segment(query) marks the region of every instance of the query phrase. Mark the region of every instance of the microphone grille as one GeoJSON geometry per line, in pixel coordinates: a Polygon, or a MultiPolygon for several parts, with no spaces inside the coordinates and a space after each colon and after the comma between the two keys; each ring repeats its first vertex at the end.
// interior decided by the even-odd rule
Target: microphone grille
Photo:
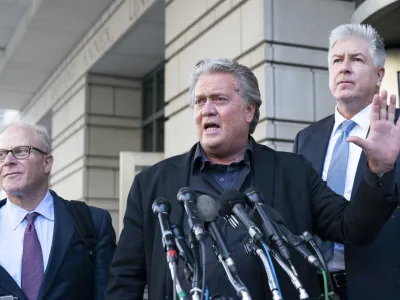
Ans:
{"type": "Polygon", "coordinates": [[[164,198],[160,197],[155,200],[152,205],[152,209],[154,214],[162,213],[166,213],[169,214],[171,210],[171,207],[169,202],[164,198]]]}
{"type": "Polygon", "coordinates": [[[215,200],[211,197],[207,195],[201,195],[197,197],[196,206],[198,215],[200,219],[204,222],[210,222],[216,220],[216,219],[218,215],[218,206],[215,200]]]}

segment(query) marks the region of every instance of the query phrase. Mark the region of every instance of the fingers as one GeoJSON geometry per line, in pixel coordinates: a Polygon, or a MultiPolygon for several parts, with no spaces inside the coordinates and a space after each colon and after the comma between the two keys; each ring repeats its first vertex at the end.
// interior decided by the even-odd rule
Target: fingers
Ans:
{"type": "Polygon", "coordinates": [[[387,92],[386,90],[382,90],[380,94],[379,112],[379,119],[382,120],[387,120],[387,109],[386,111],[387,103],[387,92]]]}
{"type": "Polygon", "coordinates": [[[379,114],[380,100],[380,96],[377,94],[375,94],[373,98],[373,101],[371,107],[371,127],[373,126],[374,122],[379,120],[379,114]]]}
{"type": "Polygon", "coordinates": [[[351,136],[346,139],[347,142],[350,142],[360,147],[361,148],[365,151],[367,149],[368,145],[368,141],[359,137],[355,136],[351,136]]]}
{"type": "Polygon", "coordinates": [[[388,115],[387,119],[392,123],[394,123],[395,118],[396,102],[396,97],[395,95],[391,95],[390,97],[390,101],[388,111],[388,115]]]}

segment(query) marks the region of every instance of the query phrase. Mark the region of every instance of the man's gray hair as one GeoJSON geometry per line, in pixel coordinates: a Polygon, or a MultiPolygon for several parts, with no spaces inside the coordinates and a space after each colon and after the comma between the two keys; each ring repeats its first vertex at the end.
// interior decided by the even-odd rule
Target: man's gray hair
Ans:
{"type": "Polygon", "coordinates": [[[367,24],[345,24],[339,26],[331,31],[329,39],[329,46],[328,61],[331,66],[331,51],[336,42],[345,39],[349,37],[362,38],[369,42],[370,46],[369,49],[369,53],[373,60],[376,67],[384,67],[385,64],[386,54],[384,43],[384,40],[380,36],[376,30],[371,25],[367,24]]]}
{"type": "Polygon", "coordinates": [[[258,80],[248,67],[244,66],[233,60],[229,59],[208,59],[206,58],[197,63],[190,77],[189,88],[190,106],[193,107],[195,98],[195,90],[199,77],[204,74],[217,73],[231,73],[237,77],[240,87],[240,91],[245,107],[249,107],[250,103],[254,103],[255,109],[255,113],[249,128],[249,133],[253,134],[258,122],[260,113],[259,108],[262,103],[261,96],[259,89],[258,80]]]}
{"type": "Polygon", "coordinates": [[[12,127],[16,127],[25,128],[29,129],[35,133],[37,137],[41,144],[41,150],[42,150],[48,154],[52,153],[51,152],[51,139],[47,130],[44,126],[33,123],[26,121],[19,120],[19,121],[12,122],[5,125],[5,126],[1,128],[0,133],[1,134],[9,128],[12,127]]]}

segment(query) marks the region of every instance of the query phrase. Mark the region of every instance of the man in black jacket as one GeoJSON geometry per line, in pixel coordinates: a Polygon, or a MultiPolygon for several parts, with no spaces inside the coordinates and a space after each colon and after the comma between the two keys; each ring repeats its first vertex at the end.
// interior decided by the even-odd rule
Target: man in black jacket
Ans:
{"type": "MultiPolygon", "coordinates": [[[[372,241],[398,205],[398,196],[394,182],[395,163],[400,147],[400,126],[394,125],[394,102],[387,113],[383,114],[384,99],[376,98],[373,105],[374,111],[381,111],[372,120],[376,127],[367,140],[352,140],[368,149],[368,166],[356,197],[351,203],[328,188],[308,162],[299,155],[277,152],[265,146],[256,143],[251,136],[258,122],[261,98],[256,77],[248,68],[228,59],[213,60],[205,59],[196,65],[191,78],[190,93],[199,140],[188,153],[167,159],[138,174],[135,178],[128,198],[123,230],[111,267],[110,281],[106,293],[106,299],[142,299],[144,287],[148,283],[149,299],[173,299],[173,288],[161,240],[161,230],[151,208],[153,201],[159,197],[167,198],[171,205],[171,222],[181,224],[188,234],[188,225],[182,207],[176,200],[178,189],[189,185],[198,195],[207,194],[218,200],[225,189],[232,188],[242,191],[251,186],[258,188],[263,195],[264,203],[273,207],[280,212],[292,232],[300,233],[306,230],[335,241],[359,244],[366,244],[372,241]],[[382,132],[383,127],[391,130],[382,132]]],[[[218,225],[223,233],[237,265],[239,275],[249,290],[253,300],[269,299],[269,294],[262,267],[256,257],[246,256],[242,247],[248,238],[244,230],[235,231],[221,220],[218,225]]],[[[209,250],[206,263],[207,276],[206,281],[211,293],[239,299],[227,280],[224,271],[213,254],[209,250]]],[[[320,294],[315,270],[298,256],[293,255],[292,259],[302,282],[312,298],[320,294]]],[[[289,279],[277,270],[284,299],[294,299],[298,296],[289,279]]],[[[191,285],[186,282],[180,269],[177,276],[186,288],[191,285]]]]}

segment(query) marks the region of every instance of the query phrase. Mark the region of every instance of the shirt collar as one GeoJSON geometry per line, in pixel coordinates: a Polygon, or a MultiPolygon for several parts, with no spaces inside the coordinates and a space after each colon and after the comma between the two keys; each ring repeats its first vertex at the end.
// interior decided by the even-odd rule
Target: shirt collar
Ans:
{"type": "MultiPolygon", "coordinates": [[[[194,167],[198,164],[200,164],[200,170],[202,170],[207,162],[211,163],[204,152],[204,151],[201,146],[200,142],[198,142],[196,147],[192,168],[194,171],[194,167]]],[[[248,143],[244,157],[243,161],[244,160],[245,164],[251,166],[251,162],[253,154],[254,144],[254,140],[250,135],[249,137],[249,143],[248,143]]]]}
{"type": "MultiPolygon", "coordinates": [[[[5,212],[9,219],[9,221],[14,231],[18,227],[25,217],[30,212],[14,204],[7,199],[6,203],[4,206],[5,212]]],[[[48,190],[45,196],[38,206],[33,212],[37,212],[44,217],[54,222],[54,204],[53,197],[48,190]]]]}
{"type": "MultiPolygon", "coordinates": [[[[364,130],[368,130],[368,129],[370,125],[371,104],[370,104],[361,111],[351,118],[352,122],[353,121],[364,130]]],[[[339,112],[336,105],[335,110],[335,123],[332,132],[335,133],[339,126],[346,120],[339,112]]]]}

